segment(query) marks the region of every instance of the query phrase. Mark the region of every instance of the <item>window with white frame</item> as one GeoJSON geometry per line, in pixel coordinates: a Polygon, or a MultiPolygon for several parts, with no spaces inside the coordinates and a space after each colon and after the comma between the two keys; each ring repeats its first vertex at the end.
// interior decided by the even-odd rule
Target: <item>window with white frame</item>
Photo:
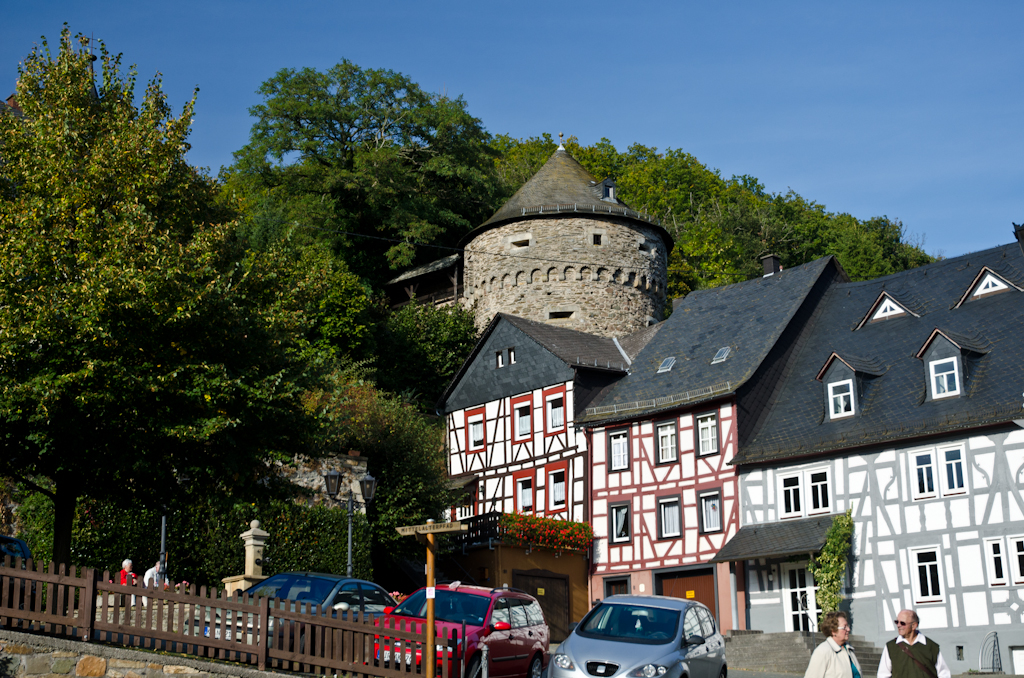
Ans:
{"type": "Polygon", "coordinates": [[[1010,289],[1005,283],[993,274],[988,273],[976,289],[972,296],[976,297],[995,292],[1010,289]]]}
{"type": "Polygon", "coordinates": [[[521,477],[516,479],[516,490],[517,506],[518,510],[526,512],[533,511],[534,503],[534,498],[533,477],[521,477]]]}
{"type": "Polygon", "coordinates": [[[614,505],[610,507],[610,541],[613,543],[621,543],[630,541],[630,530],[629,505],[614,505]]]}
{"type": "Polygon", "coordinates": [[[911,484],[912,496],[914,500],[930,499],[938,496],[935,474],[933,450],[921,450],[910,453],[911,471],[911,484]]]}
{"type": "Polygon", "coordinates": [[[915,597],[914,602],[918,604],[938,602],[943,602],[943,589],[940,568],[940,553],[937,546],[910,550],[911,565],[915,575],[913,585],[915,597]]]}
{"type": "Polygon", "coordinates": [[[722,518],[721,495],[719,491],[701,494],[699,499],[702,523],[702,531],[706,533],[711,532],[716,532],[722,530],[722,518]]]}
{"type": "Polygon", "coordinates": [[[779,474],[780,517],[784,519],[828,513],[832,511],[831,474],[830,468],[818,468],[779,474]]]}
{"type": "Polygon", "coordinates": [[[610,471],[616,471],[628,470],[629,466],[629,451],[628,430],[622,430],[609,433],[610,461],[610,471]]]}
{"type": "Polygon", "coordinates": [[[658,451],[658,463],[675,462],[678,458],[678,453],[676,441],[676,426],[673,421],[672,423],[662,424],[657,427],[658,451]]]}
{"type": "Polygon", "coordinates": [[[984,540],[984,545],[988,578],[989,585],[995,587],[1007,585],[1009,580],[1009,564],[1006,553],[1004,540],[1001,538],[990,538],[984,540]]]}
{"type": "Polygon", "coordinates": [[[677,496],[673,497],[662,498],[658,500],[658,509],[659,531],[661,538],[669,538],[681,536],[681,515],[680,498],[677,496]]]}
{"type": "Polygon", "coordinates": [[[1010,561],[1013,584],[1018,585],[1024,584],[1024,535],[1007,536],[1009,547],[1008,557],[1010,561]]]}
{"type": "Polygon", "coordinates": [[[943,495],[961,494],[967,492],[966,488],[964,468],[964,449],[960,446],[950,448],[939,448],[938,452],[943,468],[942,478],[943,484],[943,495]]]}
{"type": "Polygon", "coordinates": [[[700,456],[714,454],[719,453],[717,416],[714,412],[709,414],[697,416],[698,452],[700,456]]]}
{"type": "Polygon", "coordinates": [[[871,320],[880,320],[895,316],[902,315],[905,313],[904,309],[889,298],[885,297],[872,317],[871,320]]]}
{"type": "Polygon", "coordinates": [[[528,401],[527,403],[517,404],[514,409],[515,415],[515,424],[516,438],[524,438],[531,435],[531,405],[528,401]]]}
{"type": "Polygon", "coordinates": [[[509,347],[508,352],[509,364],[515,364],[516,362],[515,347],[509,347]]]}
{"type": "Polygon", "coordinates": [[[801,482],[802,474],[795,474],[781,477],[781,503],[780,510],[782,518],[795,517],[803,515],[802,506],[802,493],[801,482]]]}
{"type": "Polygon", "coordinates": [[[830,408],[830,419],[837,419],[854,415],[853,388],[853,379],[848,379],[841,381],[828,384],[830,408]]]}
{"type": "Polygon", "coordinates": [[[958,360],[954,357],[929,362],[929,367],[932,383],[932,398],[937,399],[954,396],[960,394],[958,360]]]}
{"type": "Polygon", "coordinates": [[[808,481],[808,489],[807,514],[812,514],[829,512],[831,509],[829,487],[829,471],[826,469],[807,472],[808,481]]]}
{"type": "Polygon", "coordinates": [[[556,396],[549,396],[547,400],[548,428],[549,431],[556,431],[564,428],[565,420],[564,395],[558,395],[556,396]]]}
{"type": "Polygon", "coordinates": [[[482,449],[485,443],[484,414],[481,410],[480,412],[467,415],[467,442],[468,450],[472,451],[482,449]]]}
{"type": "Polygon", "coordinates": [[[495,356],[496,368],[500,368],[504,367],[504,358],[503,351],[496,351],[495,356]]]}
{"type": "Polygon", "coordinates": [[[549,510],[555,511],[566,508],[566,469],[552,470],[548,475],[549,502],[549,510]]]}

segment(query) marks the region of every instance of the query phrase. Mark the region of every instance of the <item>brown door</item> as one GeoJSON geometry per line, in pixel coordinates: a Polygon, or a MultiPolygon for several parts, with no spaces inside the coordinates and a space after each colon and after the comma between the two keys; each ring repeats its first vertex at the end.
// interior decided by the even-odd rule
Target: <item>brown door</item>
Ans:
{"type": "Polygon", "coordinates": [[[658,575],[658,586],[662,595],[685,599],[695,599],[708,607],[713,615],[717,618],[716,600],[713,569],[709,569],[684,572],[669,573],[658,575]]]}
{"type": "Polygon", "coordinates": [[[545,619],[549,628],[551,642],[562,642],[569,634],[569,593],[568,578],[553,573],[541,574],[534,571],[527,573],[513,570],[513,587],[524,591],[537,599],[543,611],[545,619]]]}

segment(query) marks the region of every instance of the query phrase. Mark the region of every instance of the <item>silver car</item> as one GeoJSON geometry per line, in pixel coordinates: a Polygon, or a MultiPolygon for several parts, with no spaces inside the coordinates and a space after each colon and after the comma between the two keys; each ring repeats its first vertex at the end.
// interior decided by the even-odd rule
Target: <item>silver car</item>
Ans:
{"type": "Polygon", "coordinates": [[[623,595],[609,597],[591,610],[557,649],[549,666],[550,678],[681,678],[725,678],[727,673],[724,639],[717,629],[713,617],[707,607],[695,601],[659,596],[639,596],[623,595]]]}

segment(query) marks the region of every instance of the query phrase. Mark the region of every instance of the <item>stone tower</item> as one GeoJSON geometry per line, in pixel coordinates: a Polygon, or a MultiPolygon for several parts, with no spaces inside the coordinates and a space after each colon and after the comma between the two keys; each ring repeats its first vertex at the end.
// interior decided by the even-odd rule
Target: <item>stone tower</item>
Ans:
{"type": "Polygon", "coordinates": [[[616,198],[616,185],[610,180],[598,181],[560,146],[540,170],[488,220],[462,239],[464,276],[463,303],[470,304],[482,329],[499,311],[602,336],[619,337],[660,321],[666,300],[667,260],[673,245],[672,237],[652,218],[632,210],[616,198]]]}

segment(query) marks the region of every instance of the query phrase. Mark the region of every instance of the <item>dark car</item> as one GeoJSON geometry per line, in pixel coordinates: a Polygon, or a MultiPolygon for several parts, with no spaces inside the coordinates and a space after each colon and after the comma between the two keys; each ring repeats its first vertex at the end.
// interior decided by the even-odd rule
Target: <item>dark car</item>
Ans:
{"type": "Polygon", "coordinates": [[[12,537],[0,536],[0,566],[2,566],[6,556],[10,556],[14,558],[32,559],[31,551],[25,541],[12,537]]]}
{"type": "Polygon", "coordinates": [[[245,594],[319,604],[321,606],[373,615],[383,614],[385,608],[395,606],[397,602],[381,587],[368,581],[329,574],[306,572],[290,572],[274,575],[244,591],[245,594]]]}
{"type": "MultiPolygon", "coordinates": [[[[485,642],[489,649],[489,676],[493,678],[515,677],[540,678],[547,661],[550,633],[538,601],[527,593],[511,589],[493,589],[454,583],[437,586],[435,590],[435,618],[439,634],[446,637],[455,629],[461,634],[465,623],[465,638],[458,642],[465,652],[449,651],[449,675],[458,677],[463,658],[466,668],[465,678],[478,678],[481,673],[481,644],[485,642]]],[[[386,636],[386,627],[393,628],[402,623],[421,621],[426,617],[427,589],[421,588],[379,620],[380,634],[386,636]]],[[[407,648],[400,662],[421,664],[422,660],[420,651],[407,648]]],[[[379,642],[375,648],[377,661],[390,662],[390,650],[386,646],[382,653],[379,642]]],[[[400,646],[395,648],[396,655],[403,650],[400,646]]]]}
{"type": "Polygon", "coordinates": [[[607,598],[589,612],[558,648],[548,675],[552,678],[727,678],[724,640],[709,609],[697,601],[659,596],[638,596],[618,595],[607,598]]]}

